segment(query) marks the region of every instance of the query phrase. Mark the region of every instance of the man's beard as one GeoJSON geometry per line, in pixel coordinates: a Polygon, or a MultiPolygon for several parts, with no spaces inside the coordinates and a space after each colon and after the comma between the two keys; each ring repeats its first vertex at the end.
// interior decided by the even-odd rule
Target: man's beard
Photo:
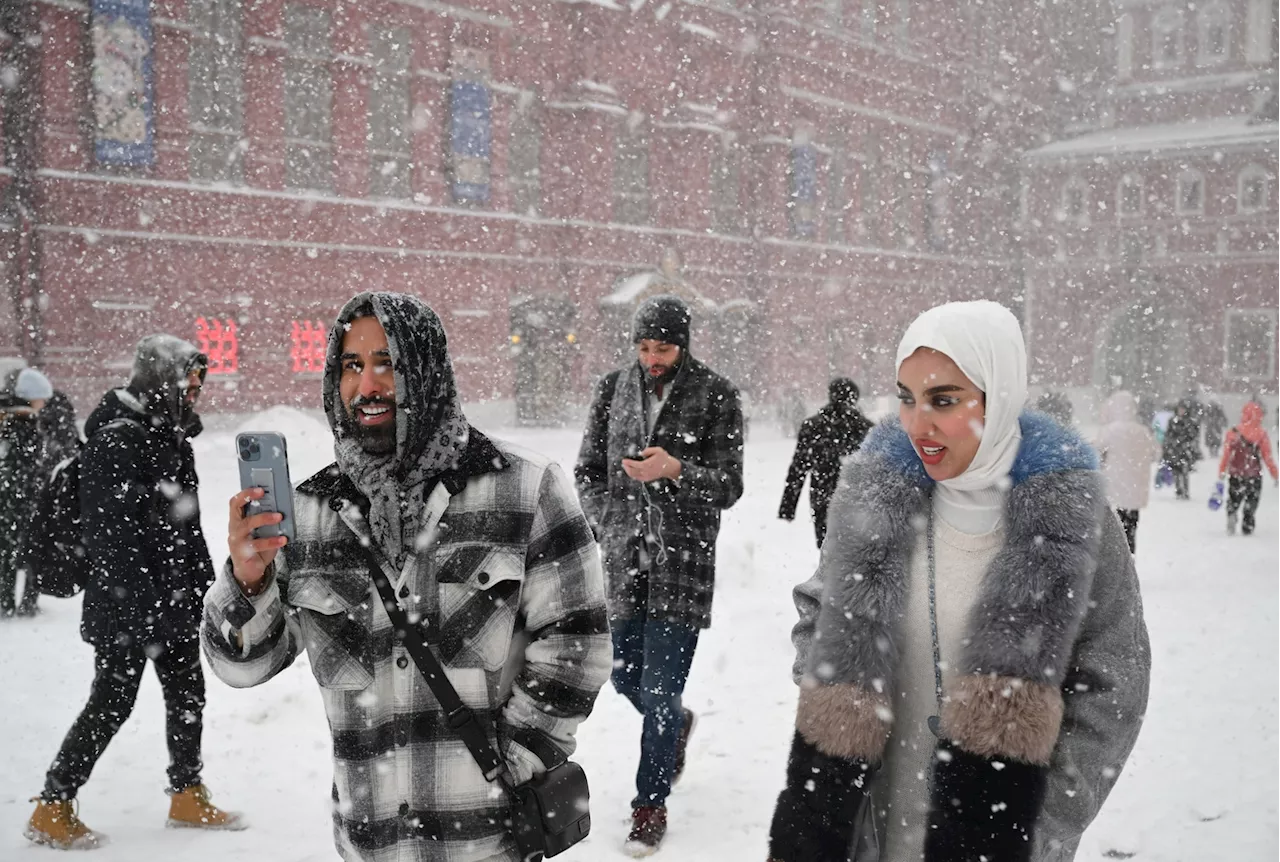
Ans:
{"type": "MultiPolygon", "coordinates": [[[[660,373],[655,375],[650,368],[643,368],[644,373],[643,376],[646,388],[651,392],[655,391],[660,386],[665,388],[675,377],[679,369],[680,360],[677,360],[677,362],[669,366],[661,366],[662,370],[660,373]]],[[[659,368],[656,364],[653,368],[659,368]]]]}
{"type": "Polygon", "coordinates": [[[358,395],[347,407],[344,413],[344,430],[348,436],[356,440],[364,451],[371,455],[389,455],[395,453],[397,446],[397,433],[396,406],[394,401],[380,398],[366,398],[358,395]],[[359,423],[356,415],[358,408],[372,405],[379,405],[387,407],[391,410],[392,419],[388,422],[375,426],[365,426],[359,423]]]}

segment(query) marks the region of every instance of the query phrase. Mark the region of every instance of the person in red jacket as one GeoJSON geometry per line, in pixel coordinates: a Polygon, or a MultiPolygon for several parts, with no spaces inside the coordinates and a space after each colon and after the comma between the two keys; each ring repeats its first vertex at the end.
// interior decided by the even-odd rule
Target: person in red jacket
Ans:
{"type": "Polygon", "coordinates": [[[1220,479],[1228,480],[1227,521],[1228,534],[1235,534],[1238,510],[1243,506],[1243,518],[1240,526],[1243,535],[1252,534],[1255,524],[1255,515],[1259,504],[1262,485],[1262,464],[1265,463],[1273,480],[1280,481],[1280,476],[1271,452],[1272,442],[1262,426],[1264,410],[1261,404],[1251,401],[1244,406],[1240,423],[1228,431],[1224,442],[1219,471],[1220,479]]]}

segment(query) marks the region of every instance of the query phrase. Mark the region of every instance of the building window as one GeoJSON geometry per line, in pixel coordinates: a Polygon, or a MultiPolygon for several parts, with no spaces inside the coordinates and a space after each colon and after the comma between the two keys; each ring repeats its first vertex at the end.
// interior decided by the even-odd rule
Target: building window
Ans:
{"type": "Polygon", "coordinates": [[[208,361],[207,373],[213,375],[236,374],[238,371],[239,345],[236,320],[232,319],[220,319],[213,317],[199,317],[195,322],[195,342],[198,350],[206,356],[208,361]]]}
{"type": "Polygon", "coordinates": [[[877,25],[877,14],[880,0],[862,0],[859,24],[860,35],[867,40],[872,40],[876,37],[877,25]]]}
{"type": "Polygon", "coordinates": [[[1140,216],[1144,210],[1144,187],[1142,178],[1132,174],[1126,174],[1120,181],[1117,193],[1117,212],[1122,217],[1129,217],[1140,216]]]}
{"type": "Polygon", "coordinates": [[[1124,14],[1118,19],[1116,33],[1117,76],[1121,81],[1131,79],[1133,74],[1134,22],[1133,14],[1124,14]]]}
{"type": "Polygon", "coordinates": [[[647,224],[650,216],[648,137],[638,114],[633,114],[619,127],[615,142],[614,165],[614,220],[626,224],[647,224]]]}
{"type": "Polygon", "coordinates": [[[743,230],[739,205],[741,154],[736,142],[729,140],[716,151],[713,163],[711,181],[713,230],[723,234],[735,234],[743,230]]]}
{"type": "Polygon", "coordinates": [[[411,31],[407,28],[370,29],[370,52],[373,68],[368,107],[369,115],[370,195],[374,197],[407,198],[411,196],[412,150],[410,78],[411,48],[411,31]]]}
{"type": "Polygon", "coordinates": [[[1226,376],[1233,379],[1246,379],[1254,382],[1274,380],[1276,363],[1276,312],[1272,310],[1246,310],[1232,309],[1227,311],[1225,330],[1225,368],[1226,376]]]}
{"type": "Polygon", "coordinates": [[[1184,23],[1183,14],[1176,9],[1166,8],[1157,13],[1153,20],[1152,29],[1152,66],[1157,69],[1169,69],[1181,66],[1183,59],[1184,23]]]}
{"type": "Polygon", "coordinates": [[[518,100],[512,117],[510,144],[508,155],[508,170],[513,212],[525,215],[537,215],[541,202],[540,165],[541,143],[541,128],[535,102],[532,93],[523,93],[518,100]]]}
{"type": "Polygon", "coordinates": [[[811,143],[803,140],[803,136],[798,136],[791,149],[790,172],[790,192],[789,207],[791,234],[796,237],[810,238],[816,235],[817,181],[817,148],[811,143]]]}
{"type": "Polygon", "coordinates": [[[1246,60],[1250,63],[1270,63],[1273,56],[1273,42],[1275,38],[1276,26],[1273,16],[1273,0],[1250,0],[1247,12],[1246,45],[1246,60]]]}
{"type": "Polygon", "coordinates": [[[1084,182],[1077,178],[1073,178],[1064,185],[1061,193],[1060,212],[1063,220],[1081,222],[1087,222],[1089,218],[1088,207],[1089,200],[1088,189],[1084,182]]]}
{"type": "Polygon", "coordinates": [[[835,28],[843,27],[844,0],[820,0],[819,7],[823,13],[823,17],[828,25],[835,28]]]}
{"type": "Polygon", "coordinates": [[[297,374],[322,374],[325,368],[327,353],[328,328],[321,320],[295,320],[291,321],[291,351],[292,373],[297,374]]]}
{"type": "Polygon", "coordinates": [[[893,165],[890,172],[889,197],[886,202],[890,212],[891,243],[899,246],[908,247],[914,244],[914,240],[910,218],[912,209],[913,189],[915,175],[910,168],[902,165],[893,165]]]}
{"type": "Polygon", "coordinates": [[[847,241],[846,227],[848,211],[851,207],[851,202],[846,190],[848,157],[842,150],[834,149],[829,158],[827,176],[826,214],[828,241],[841,244],[847,241]]]}
{"type": "Polygon", "coordinates": [[[925,222],[924,234],[930,248],[936,251],[946,250],[948,243],[949,190],[950,180],[947,170],[945,155],[935,154],[929,161],[926,193],[925,222]]]}
{"type": "Polygon", "coordinates": [[[244,102],[241,4],[236,0],[189,0],[187,7],[191,28],[188,73],[190,144],[190,174],[192,180],[243,183],[243,159],[246,142],[243,137],[244,102]]]}
{"type": "Polygon", "coordinates": [[[1189,170],[1180,174],[1177,184],[1177,214],[1198,215],[1204,213],[1205,185],[1204,176],[1197,171],[1189,170]]]}
{"type": "Polygon", "coordinates": [[[449,170],[452,197],[455,203],[474,204],[487,204],[490,198],[490,173],[492,142],[492,98],[490,88],[478,78],[457,78],[450,84],[449,170]]]}
{"type": "Polygon", "coordinates": [[[1228,59],[1230,50],[1231,18],[1229,9],[1219,1],[1200,9],[1197,18],[1197,62],[1201,65],[1214,65],[1222,63],[1228,59]]]}
{"type": "Polygon", "coordinates": [[[1270,177],[1265,169],[1256,165],[1251,165],[1239,173],[1237,194],[1238,212],[1243,213],[1251,213],[1264,210],[1268,205],[1270,177]]]}
{"type": "Polygon", "coordinates": [[[911,38],[911,0],[895,0],[894,9],[895,18],[894,25],[894,32],[897,43],[900,47],[905,48],[909,46],[911,38]]]}
{"type": "Polygon", "coordinates": [[[880,178],[879,145],[873,134],[868,134],[865,140],[863,169],[858,186],[860,202],[858,217],[859,234],[874,236],[876,230],[875,219],[880,211],[878,194],[880,178]]]}
{"type": "Polygon", "coordinates": [[[1142,235],[1134,231],[1125,231],[1121,236],[1119,250],[1119,255],[1122,263],[1125,267],[1132,268],[1137,266],[1147,259],[1147,243],[1142,235]]]}
{"type": "Polygon", "coordinates": [[[331,23],[328,11],[301,5],[287,5],[284,11],[285,42],[286,46],[284,106],[285,110],[285,182],[288,187],[331,191],[333,186],[332,118],[332,79],[329,64],[331,60],[331,23]]]}

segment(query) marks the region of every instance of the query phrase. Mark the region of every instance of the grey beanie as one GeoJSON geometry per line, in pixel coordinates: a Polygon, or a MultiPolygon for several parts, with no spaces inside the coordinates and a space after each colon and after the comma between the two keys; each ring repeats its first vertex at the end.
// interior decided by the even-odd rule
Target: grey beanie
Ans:
{"type": "Polygon", "coordinates": [[[689,348],[691,320],[691,312],[686,303],[678,297],[671,295],[659,295],[646,300],[636,312],[633,323],[633,344],[642,340],[651,339],[674,345],[686,350],[689,348]]]}
{"type": "Polygon", "coordinates": [[[41,372],[33,368],[23,368],[17,374],[12,394],[17,398],[28,402],[49,400],[53,394],[53,388],[48,378],[41,372]]]}

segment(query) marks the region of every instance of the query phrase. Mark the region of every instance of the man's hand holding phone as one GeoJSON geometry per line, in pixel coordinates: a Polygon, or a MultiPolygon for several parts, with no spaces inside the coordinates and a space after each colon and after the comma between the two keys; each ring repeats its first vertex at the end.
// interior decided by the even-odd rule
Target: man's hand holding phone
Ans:
{"type": "Polygon", "coordinates": [[[641,460],[623,458],[622,463],[623,470],[630,478],[642,482],[651,482],[665,478],[673,481],[679,479],[682,471],[682,462],[668,453],[661,447],[649,447],[640,452],[641,460]]]}
{"type": "Polygon", "coordinates": [[[276,511],[247,516],[247,510],[251,502],[262,499],[266,491],[258,486],[243,491],[231,498],[228,543],[234,576],[244,593],[249,596],[257,595],[263,589],[267,569],[274,561],[278,552],[288,541],[284,536],[254,538],[253,533],[257,529],[281,523],[284,516],[276,511]]]}

